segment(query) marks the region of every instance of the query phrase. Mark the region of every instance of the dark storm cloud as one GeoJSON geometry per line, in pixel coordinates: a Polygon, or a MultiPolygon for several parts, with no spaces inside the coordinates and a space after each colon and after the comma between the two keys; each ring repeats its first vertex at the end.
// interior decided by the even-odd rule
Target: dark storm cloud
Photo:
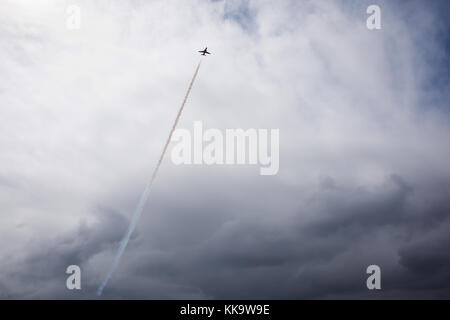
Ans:
{"type": "Polygon", "coordinates": [[[81,223],[76,231],[63,235],[57,235],[49,237],[45,236],[28,245],[29,253],[22,258],[17,260],[12,268],[8,270],[2,270],[2,273],[9,275],[4,281],[11,290],[5,291],[10,293],[10,298],[37,298],[41,297],[62,298],[76,298],[82,296],[75,291],[70,296],[65,284],[68,275],[64,273],[69,265],[78,265],[83,268],[86,262],[100,252],[117,245],[126,229],[127,220],[122,216],[109,209],[98,209],[96,216],[96,221],[92,226],[88,226],[85,222],[81,223]]]}
{"type": "MultiPolygon", "coordinates": [[[[448,280],[450,276],[448,254],[450,247],[448,236],[450,229],[450,197],[440,192],[438,185],[421,195],[427,201],[433,199],[433,206],[422,212],[409,206],[415,188],[407,184],[401,177],[394,175],[372,191],[360,187],[342,188],[336,180],[331,188],[320,184],[316,192],[288,220],[280,216],[281,223],[273,224],[257,220],[243,212],[235,216],[240,207],[236,204],[217,210],[213,201],[195,200],[186,206],[181,203],[168,205],[169,198],[154,199],[130,245],[118,270],[105,290],[104,299],[126,298],[276,298],[415,298],[448,297],[450,289],[448,280]],[[371,294],[365,287],[365,269],[370,263],[382,266],[383,291],[371,294]],[[313,212],[311,219],[301,219],[301,212],[313,212]],[[437,200],[434,194],[443,194],[437,200]]],[[[125,230],[127,219],[109,210],[98,210],[96,222],[90,226],[81,224],[76,233],[56,237],[49,243],[42,242],[31,245],[30,254],[13,270],[7,270],[8,280],[1,286],[12,288],[27,288],[27,290],[9,290],[9,298],[94,298],[95,289],[125,230]],[[83,288],[80,292],[65,290],[65,267],[76,263],[82,267],[83,288]],[[95,263],[95,268],[89,265],[105,250],[110,253],[95,263]]],[[[259,194],[263,197],[283,198],[283,193],[259,194]]],[[[203,189],[209,182],[199,182],[199,188],[203,189]]],[[[187,198],[196,192],[188,192],[187,198]]]]}
{"type": "MultiPolygon", "coordinates": [[[[449,277],[447,252],[450,248],[450,242],[443,241],[450,230],[446,222],[450,215],[448,208],[450,202],[447,195],[433,201],[438,206],[431,211],[409,212],[408,200],[414,190],[398,176],[394,175],[375,190],[369,191],[358,188],[342,190],[338,187],[326,190],[320,189],[313,196],[303,210],[311,210],[319,218],[309,222],[289,220],[275,226],[245,216],[237,217],[228,213],[239,209],[230,206],[214,218],[204,219],[213,209],[213,203],[204,206],[202,211],[172,206],[159,221],[147,222],[140,230],[141,239],[126,254],[125,268],[111,282],[109,290],[105,290],[105,298],[177,298],[344,298],[349,297],[374,298],[431,298],[434,290],[440,289],[438,297],[448,296],[450,289],[446,281],[449,277]],[[365,287],[366,274],[364,269],[371,264],[379,264],[383,271],[383,291],[371,295],[365,287]],[[429,219],[440,219],[440,224],[431,224],[429,219]],[[413,239],[427,239],[431,236],[431,240],[421,240],[416,245],[413,239]],[[414,288],[419,285],[421,292],[414,288]],[[435,246],[434,251],[428,246],[435,246]]],[[[439,192],[437,188],[428,191],[433,199],[432,193],[439,192]]],[[[155,210],[148,209],[147,213],[150,217],[155,210]]]]}

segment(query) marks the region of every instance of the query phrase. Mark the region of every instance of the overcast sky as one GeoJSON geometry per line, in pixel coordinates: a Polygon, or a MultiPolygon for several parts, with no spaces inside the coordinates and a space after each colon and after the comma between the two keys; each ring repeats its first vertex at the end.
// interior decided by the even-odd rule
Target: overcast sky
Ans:
{"type": "Polygon", "coordinates": [[[100,0],[1,0],[0,13],[0,299],[95,298],[96,290],[112,261],[140,195],[150,177],[200,57],[196,52],[206,46],[213,54],[205,58],[178,127],[192,130],[194,120],[201,120],[206,128],[280,129],[280,169],[276,176],[259,176],[259,166],[177,166],[165,158],[140,221],[121,262],[104,291],[103,298],[204,299],[450,298],[450,236],[449,8],[448,1],[388,0],[339,1],[203,0],[188,1],[100,0]],[[73,264],[81,266],[81,291],[66,289],[66,267],[73,264]],[[372,3],[381,6],[382,30],[366,29],[367,9],[372,3]],[[66,28],[66,9],[71,3],[81,7],[81,29],[73,30],[66,28]],[[373,264],[381,267],[381,291],[368,291],[366,267],[373,264]]]}

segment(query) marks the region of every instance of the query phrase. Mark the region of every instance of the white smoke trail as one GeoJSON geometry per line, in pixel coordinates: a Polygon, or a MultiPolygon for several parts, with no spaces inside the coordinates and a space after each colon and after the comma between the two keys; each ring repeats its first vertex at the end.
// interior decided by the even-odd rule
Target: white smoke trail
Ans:
{"type": "Polygon", "coordinates": [[[162,162],[173,134],[176,128],[180,118],[183,110],[192,88],[198,73],[201,64],[201,60],[197,67],[190,84],[184,99],[176,117],[175,121],[172,127],[165,145],[153,174],[145,189],[141,196],[137,206],[134,212],[130,223],[128,229],[121,242],[113,262],[110,267],[104,279],[100,285],[97,290],[97,295],[101,296],[104,289],[111,276],[117,267],[120,261],[120,259],[124,251],[142,213],[144,207],[149,195],[150,189],[155,179],[160,166],[162,162]]]}

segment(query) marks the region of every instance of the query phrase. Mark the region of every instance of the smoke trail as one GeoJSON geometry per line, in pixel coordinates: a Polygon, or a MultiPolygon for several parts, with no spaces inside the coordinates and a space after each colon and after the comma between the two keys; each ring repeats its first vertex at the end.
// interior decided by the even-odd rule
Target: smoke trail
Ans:
{"type": "Polygon", "coordinates": [[[104,279],[100,285],[97,290],[97,295],[101,296],[104,288],[118,265],[121,257],[123,253],[142,213],[144,207],[149,195],[150,189],[155,179],[160,166],[162,162],[166,152],[172,136],[176,128],[180,118],[183,110],[192,88],[198,73],[201,64],[201,60],[197,67],[190,84],[181,106],[179,110],[174,123],[172,127],[165,145],[153,174],[145,189],[141,196],[137,206],[134,212],[130,223],[128,229],[121,242],[112,264],[111,265],[104,279]]]}

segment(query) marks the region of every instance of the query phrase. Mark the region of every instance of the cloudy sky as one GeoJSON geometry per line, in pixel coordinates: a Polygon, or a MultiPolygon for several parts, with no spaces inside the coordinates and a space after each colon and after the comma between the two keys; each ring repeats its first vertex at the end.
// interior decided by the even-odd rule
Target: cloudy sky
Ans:
{"type": "Polygon", "coordinates": [[[96,290],[112,261],[140,195],[152,173],[200,56],[195,52],[207,46],[213,54],[205,59],[178,127],[192,130],[193,122],[200,119],[205,127],[221,129],[280,129],[280,169],[276,176],[261,176],[257,165],[174,166],[169,157],[165,158],[140,221],[121,262],[104,291],[105,299],[207,299],[450,298],[450,230],[449,7],[448,1],[321,0],[275,1],[265,0],[181,1],[107,0],[1,0],[0,9],[0,299],[96,299],[96,290]],[[381,6],[382,30],[368,30],[366,8],[373,3],[381,6]],[[66,289],[66,267],[73,264],[81,266],[81,290],[66,289]],[[381,290],[366,289],[366,267],[373,264],[381,266],[381,290]],[[67,6],[75,4],[81,9],[81,29],[67,29],[67,6]]]}

